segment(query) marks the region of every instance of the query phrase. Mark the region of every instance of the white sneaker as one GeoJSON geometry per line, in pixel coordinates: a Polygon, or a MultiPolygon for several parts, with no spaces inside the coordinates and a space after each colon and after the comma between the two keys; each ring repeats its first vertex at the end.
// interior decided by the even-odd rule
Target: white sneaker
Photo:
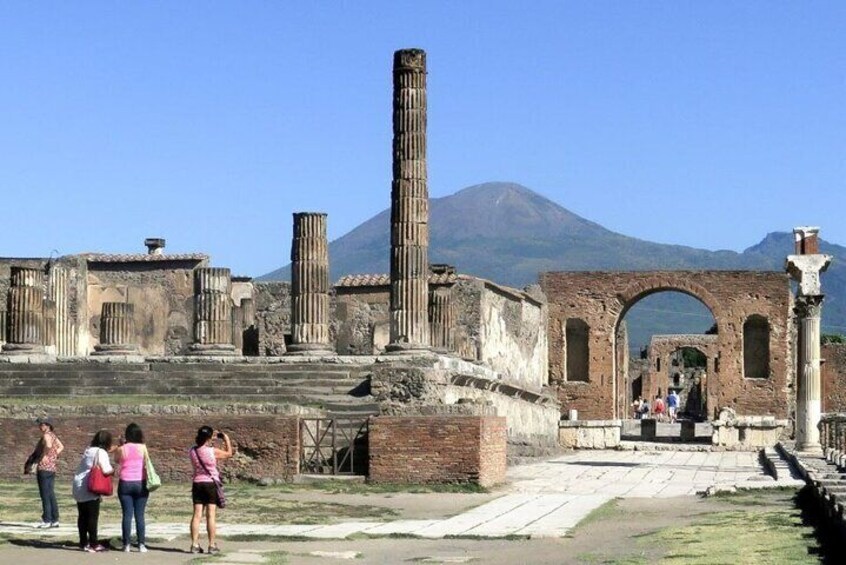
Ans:
{"type": "Polygon", "coordinates": [[[139,547],[139,552],[144,553],[148,552],[148,551],[147,547],[143,544],[140,544],[139,547]]]}
{"type": "Polygon", "coordinates": [[[123,552],[128,553],[131,551],[131,545],[129,544],[125,544],[122,549],[123,552]]]}
{"type": "Polygon", "coordinates": [[[35,527],[41,529],[49,528],[51,527],[51,523],[49,522],[43,522],[36,524],[35,527]]]}
{"type": "Polygon", "coordinates": [[[50,523],[49,527],[53,528],[57,528],[60,527],[60,523],[57,521],[55,522],[50,523]]]}

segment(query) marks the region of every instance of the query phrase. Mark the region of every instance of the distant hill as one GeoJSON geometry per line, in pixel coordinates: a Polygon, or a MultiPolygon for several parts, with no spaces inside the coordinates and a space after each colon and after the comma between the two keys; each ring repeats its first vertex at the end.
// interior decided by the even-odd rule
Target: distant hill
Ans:
{"type": "MultiPolygon", "coordinates": [[[[430,262],[454,264],[460,272],[487,278],[503,284],[520,287],[537,282],[538,272],[565,270],[677,270],[696,269],[783,270],[785,257],[793,250],[793,235],[786,232],[771,232],[762,241],[740,253],[729,251],[710,251],[683,246],[654,243],[618,234],[573,213],[556,203],[519,184],[495,182],[468,187],[449,196],[430,199],[430,262]]],[[[390,210],[386,209],[330,244],[331,276],[333,280],[349,273],[388,273],[390,210]]],[[[821,250],[836,257],[832,266],[822,278],[827,297],[823,318],[824,331],[846,333],[846,248],[822,241],[821,250]]],[[[702,307],[697,302],[658,294],[656,312],[642,316],[649,325],[654,321],[655,333],[661,333],[660,310],[672,310],[690,314],[691,326],[678,328],[671,331],[705,331],[698,328],[708,321],[701,318],[702,307]]],[[[290,278],[290,265],[257,278],[261,280],[285,280],[290,278]]],[[[634,308],[627,320],[631,326],[642,317],[634,308]]],[[[640,330],[631,342],[646,339],[640,330]]]]}

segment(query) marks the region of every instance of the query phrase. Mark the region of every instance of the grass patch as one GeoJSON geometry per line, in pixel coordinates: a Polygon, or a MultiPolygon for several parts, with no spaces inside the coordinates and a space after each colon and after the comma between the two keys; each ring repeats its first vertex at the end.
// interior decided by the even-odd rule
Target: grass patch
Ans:
{"type": "MultiPolygon", "coordinates": [[[[287,497],[292,491],[286,487],[261,487],[247,483],[234,483],[227,485],[227,508],[218,510],[219,519],[227,522],[251,524],[283,523],[312,524],[326,524],[366,519],[387,520],[395,518],[397,514],[395,510],[373,505],[357,505],[315,501],[295,501],[287,497]]],[[[192,511],[190,483],[178,484],[165,484],[150,496],[146,514],[148,523],[163,522],[189,522],[192,511]]],[[[28,481],[24,483],[0,483],[0,515],[6,521],[39,522],[41,505],[35,481],[28,481]]],[[[56,483],[56,492],[63,521],[67,523],[75,521],[76,511],[69,480],[56,483]]],[[[112,523],[120,521],[122,511],[115,496],[105,498],[101,506],[100,523],[112,523]]]]}
{"type": "Polygon", "coordinates": [[[574,529],[580,528],[595,522],[601,521],[610,518],[616,514],[618,509],[618,499],[615,498],[610,500],[593,510],[576,525],[574,529]]]}
{"type": "Polygon", "coordinates": [[[811,553],[815,547],[812,529],[803,525],[800,517],[794,513],[792,507],[783,509],[755,511],[735,510],[711,514],[697,520],[687,526],[665,528],[637,540],[637,544],[658,548],[664,548],[665,554],[658,563],[706,564],[735,563],[762,563],[791,565],[819,563],[818,558],[811,553]]]}

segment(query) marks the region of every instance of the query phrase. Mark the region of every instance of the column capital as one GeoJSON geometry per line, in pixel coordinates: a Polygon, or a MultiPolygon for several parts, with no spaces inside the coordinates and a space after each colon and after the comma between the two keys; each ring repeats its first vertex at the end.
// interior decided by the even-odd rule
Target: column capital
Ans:
{"type": "Polygon", "coordinates": [[[796,298],[794,306],[794,311],[797,316],[801,318],[819,318],[821,315],[821,310],[824,299],[824,295],[815,295],[811,296],[800,296],[796,298]]]}
{"type": "Polygon", "coordinates": [[[824,272],[830,264],[832,259],[832,255],[818,254],[813,254],[809,255],[789,255],[786,260],[785,264],[785,268],[791,278],[799,283],[799,288],[798,295],[805,296],[821,295],[820,273],[824,272]]]}

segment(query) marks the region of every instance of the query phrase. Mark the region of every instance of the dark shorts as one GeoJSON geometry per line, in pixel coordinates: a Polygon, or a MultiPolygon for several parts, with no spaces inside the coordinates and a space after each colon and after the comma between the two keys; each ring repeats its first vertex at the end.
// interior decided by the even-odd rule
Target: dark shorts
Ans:
{"type": "Polygon", "coordinates": [[[214,482],[196,482],[192,484],[192,499],[194,504],[212,505],[210,504],[218,505],[219,503],[216,486],[214,482]]]}

